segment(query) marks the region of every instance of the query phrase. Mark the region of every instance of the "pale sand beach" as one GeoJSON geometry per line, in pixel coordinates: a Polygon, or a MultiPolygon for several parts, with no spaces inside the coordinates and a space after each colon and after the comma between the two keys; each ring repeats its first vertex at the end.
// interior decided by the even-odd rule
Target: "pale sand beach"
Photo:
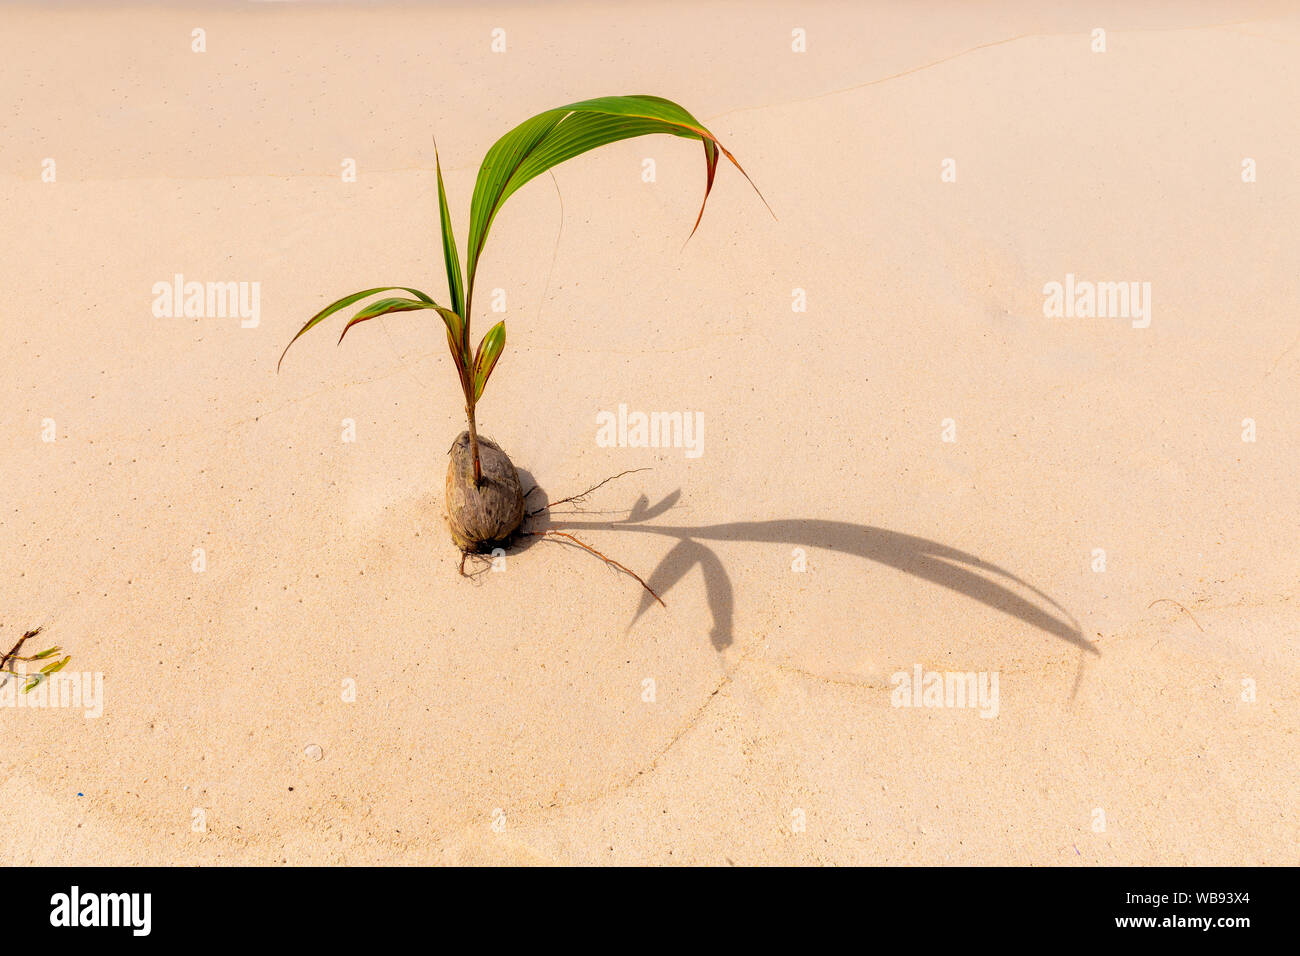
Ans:
{"type": "Polygon", "coordinates": [[[0,695],[0,860],[8,864],[1297,864],[1300,524],[1300,8],[1282,3],[739,4],[704,1],[615,5],[220,4],[0,6],[0,346],[8,398],[0,407],[0,654],[38,625],[25,651],[61,645],[70,675],[103,680],[96,706],[22,707],[0,695]],[[478,164],[495,139],[534,113],[591,96],[648,92],[682,103],[734,153],[775,213],[726,162],[692,239],[705,178],[699,143],[664,135],[626,140],[575,158],[522,188],[497,217],[478,278],[474,338],[504,317],[510,340],[478,410],[479,428],[511,454],[535,507],[639,468],[527,525],[571,533],[644,577],[668,605],[655,605],[635,580],[561,540],[528,540],[462,578],[442,507],[448,448],[464,427],[463,402],[438,319],[397,313],[355,328],[337,349],[342,314],[279,355],[308,316],[348,292],[394,282],[444,297],[433,136],[462,248],[478,164]],[[698,420],[695,449],[598,442],[598,417],[621,409],[698,420]],[[157,288],[181,282],[245,283],[247,315],[159,315],[157,288]],[[905,690],[931,674],[966,674],[988,694],[978,707],[905,690]],[[1084,284],[1125,283],[1128,311],[1100,316],[1077,308],[1084,284]],[[1049,316],[1054,282],[1070,308],[1049,316]]]}

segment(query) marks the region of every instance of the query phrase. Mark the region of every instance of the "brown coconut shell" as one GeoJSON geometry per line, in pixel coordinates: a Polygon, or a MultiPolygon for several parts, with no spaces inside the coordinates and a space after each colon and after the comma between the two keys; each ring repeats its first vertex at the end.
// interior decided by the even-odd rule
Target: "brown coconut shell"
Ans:
{"type": "Polygon", "coordinates": [[[522,522],[525,510],[524,498],[517,470],[506,453],[494,442],[479,435],[478,441],[482,482],[475,485],[469,435],[466,430],[457,439],[451,450],[446,482],[446,503],[448,523],[454,542],[464,552],[485,552],[508,542],[522,522]]]}

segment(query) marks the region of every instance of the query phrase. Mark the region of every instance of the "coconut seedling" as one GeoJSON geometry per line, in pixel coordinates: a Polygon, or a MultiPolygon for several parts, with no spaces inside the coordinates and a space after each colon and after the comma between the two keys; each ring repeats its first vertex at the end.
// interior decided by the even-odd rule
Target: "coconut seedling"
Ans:
{"type": "MultiPolygon", "coordinates": [[[[471,323],[475,281],[489,230],[507,198],[527,182],[566,160],[603,145],[642,135],[669,134],[702,142],[706,163],[705,204],[722,155],[749,179],[735,159],[701,123],[680,105],[652,95],[630,95],[590,99],[540,113],[503,135],[484,156],[472,195],[465,269],[462,273],[436,146],[435,156],[441,236],[448,295],[446,306],[413,287],[376,287],[353,293],[326,306],[303,325],[286,348],[330,316],[365,299],[391,292],[406,292],[409,296],[386,296],[363,306],[343,327],[339,343],[355,325],[390,313],[432,311],[442,320],[451,357],[463,390],[467,427],[452,445],[446,483],[446,509],[452,538],[464,554],[487,551],[512,539],[525,517],[524,497],[516,467],[496,443],[478,434],[475,410],[506,346],[505,321],[493,324],[475,348],[471,348],[471,323]]],[[[705,208],[703,203],[691,234],[697,229],[705,208]]]]}

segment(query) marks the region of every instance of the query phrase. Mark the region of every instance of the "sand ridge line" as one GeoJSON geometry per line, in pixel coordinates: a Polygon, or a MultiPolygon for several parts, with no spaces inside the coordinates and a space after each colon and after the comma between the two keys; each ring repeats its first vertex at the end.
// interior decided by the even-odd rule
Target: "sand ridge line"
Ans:
{"type": "MultiPolygon", "coordinates": [[[[307,172],[297,173],[271,172],[251,172],[247,173],[229,173],[209,176],[156,174],[152,175],[127,176],[83,177],[70,180],[60,173],[59,183],[86,184],[139,182],[204,182],[217,183],[235,180],[254,180],[269,179],[289,181],[312,179],[338,181],[338,172],[324,173],[307,172]]],[[[432,177],[435,171],[433,166],[416,165],[396,167],[367,167],[367,175],[376,174],[414,172],[427,173],[432,177]]],[[[9,180],[16,185],[42,185],[39,180],[33,180],[30,176],[2,173],[0,179],[9,180]]],[[[472,168],[466,166],[457,168],[445,168],[444,172],[468,171],[472,168]]]]}
{"type": "MultiPolygon", "coordinates": [[[[871,690],[890,690],[887,679],[877,682],[844,680],[815,673],[781,661],[770,661],[747,654],[739,658],[723,676],[714,689],[647,764],[622,780],[588,796],[562,802],[555,802],[541,808],[516,810],[512,814],[512,819],[523,817],[526,821],[546,814],[553,810],[566,810],[591,804],[628,790],[642,778],[655,772],[669,752],[701,722],[723,690],[741,677],[740,671],[748,665],[774,670],[829,685],[871,690]]],[[[1031,674],[1040,672],[1034,669],[1010,670],[999,668],[999,674],[1031,674]]],[[[1075,676],[1076,691],[1080,675],[1075,676]]],[[[1043,670],[1052,670],[1054,665],[1050,665],[1043,670]]],[[[1080,650],[1080,659],[1085,657],[1080,650]]]]}
{"type": "Polygon", "coordinates": [[[543,807],[515,811],[516,816],[526,818],[548,814],[553,810],[565,810],[590,804],[628,790],[647,774],[652,774],[658,769],[663,758],[701,721],[723,689],[733,683],[734,669],[725,673],[716,686],[662,748],[642,767],[620,781],[613,784],[592,795],[565,802],[555,802],[543,807]]]}
{"type": "MultiPolygon", "coordinates": [[[[894,688],[889,678],[871,679],[857,679],[827,675],[808,670],[785,661],[769,661],[758,658],[746,657],[737,664],[745,663],[754,664],[826,685],[868,690],[892,692],[894,688]]],[[[1009,668],[1000,666],[993,669],[1001,676],[1028,676],[1046,674],[1062,667],[1068,663],[1072,669],[1077,665],[1072,661],[1048,661],[1040,667],[1020,668],[1009,668]]],[[[936,663],[926,666],[927,670],[945,671],[942,665],[936,663]]],[[[1081,656],[1085,653],[1079,650],[1081,656]]]]}
{"type": "MultiPolygon", "coordinates": [[[[878,85],[944,64],[978,51],[1012,43],[1023,39],[1086,36],[1083,32],[1070,31],[1054,33],[1033,32],[976,45],[945,57],[883,77],[805,97],[746,107],[739,107],[706,117],[702,121],[710,123],[719,118],[739,113],[797,105],[878,85]]],[[[1269,22],[1265,20],[1242,20],[1229,22],[1181,27],[1151,27],[1108,31],[1116,34],[1131,33],[1167,33],[1226,28],[1253,23],[1269,22]]]]}

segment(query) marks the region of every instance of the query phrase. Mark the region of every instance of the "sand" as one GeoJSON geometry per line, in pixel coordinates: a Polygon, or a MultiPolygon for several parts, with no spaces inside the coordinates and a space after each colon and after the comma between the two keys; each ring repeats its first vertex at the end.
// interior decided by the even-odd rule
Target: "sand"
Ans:
{"type": "Polygon", "coordinates": [[[0,345],[8,397],[0,408],[0,651],[33,626],[72,655],[66,672],[102,676],[102,709],[0,706],[0,858],[9,863],[1296,864],[1300,442],[1300,268],[1300,15],[1283,3],[1037,5],[1004,0],[987,6],[679,3],[606,6],[196,5],[192,7],[0,6],[0,345]],[[399,314],[358,327],[335,349],[339,321],[297,343],[277,376],[279,351],[312,311],[347,292],[392,281],[445,297],[432,168],[435,132],[462,247],[478,160],[499,134],[535,112],[589,96],[635,92],[665,95],[690,108],[734,151],[772,205],[775,221],[734,169],[723,168],[698,233],[683,247],[704,186],[698,144],[665,136],[632,140],[578,158],[512,196],[493,229],[479,280],[478,336],[498,300],[510,340],[478,412],[480,426],[553,501],[627,469],[640,469],[530,525],[575,534],[645,576],[668,606],[579,549],[540,539],[463,579],[441,512],[447,448],[465,424],[439,321],[399,314]],[[156,316],[154,289],[184,280],[260,284],[256,326],[235,316],[156,316]],[[1148,317],[1044,316],[1048,282],[1149,282],[1148,317]],[[696,449],[598,442],[598,417],[620,407],[702,421],[696,449]],[[898,706],[901,678],[918,670],[997,679],[996,707],[898,706]]]}

